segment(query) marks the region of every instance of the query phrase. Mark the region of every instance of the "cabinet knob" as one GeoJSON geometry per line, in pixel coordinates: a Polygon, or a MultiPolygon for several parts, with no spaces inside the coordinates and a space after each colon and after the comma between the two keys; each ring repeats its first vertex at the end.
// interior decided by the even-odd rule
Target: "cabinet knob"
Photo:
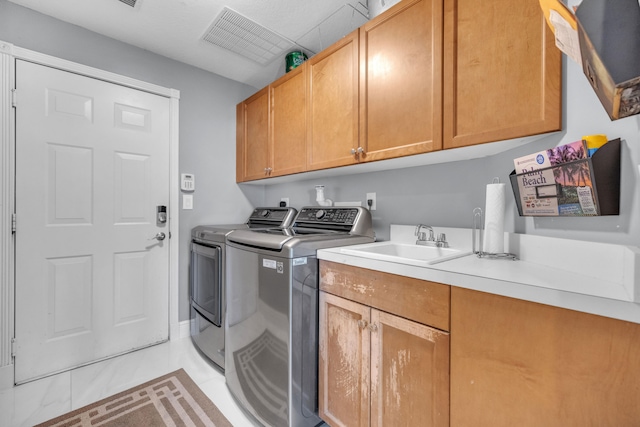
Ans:
{"type": "Polygon", "coordinates": [[[371,332],[377,332],[378,328],[378,325],[374,323],[373,323],[369,325],[369,330],[370,328],[371,332]]]}
{"type": "Polygon", "coordinates": [[[367,326],[367,321],[360,319],[362,320],[358,320],[358,327],[361,329],[365,329],[367,326]]]}
{"type": "Polygon", "coordinates": [[[355,155],[357,151],[356,150],[355,148],[352,148],[350,151],[351,154],[354,155],[355,155]]]}
{"type": "Polygon", "coordinates": [[[364,153],[364,149],[362,147],[358,147],[357,149],[357,153],[359,154],[364,153]]]}

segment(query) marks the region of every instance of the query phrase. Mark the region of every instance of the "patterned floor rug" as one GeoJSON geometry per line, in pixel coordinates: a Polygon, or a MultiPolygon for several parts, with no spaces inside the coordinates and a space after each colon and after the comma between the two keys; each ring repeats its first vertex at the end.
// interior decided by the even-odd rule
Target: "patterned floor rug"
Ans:
{"type": "Polygon", "coordinates": [[[118,427],[195,426],[218,427],[233,427],[230,423],[213,403],[206,396],[184,370],[181,369],[58,417],[41,424],[35,427],[62,427],[95,426],[118,427]]]}

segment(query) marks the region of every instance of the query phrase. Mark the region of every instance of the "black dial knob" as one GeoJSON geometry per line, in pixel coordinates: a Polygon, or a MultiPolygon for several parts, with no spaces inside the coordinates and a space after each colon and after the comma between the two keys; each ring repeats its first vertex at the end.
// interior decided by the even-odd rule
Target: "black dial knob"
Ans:
{"type": "Polygon", "coordinates": [[[260,213],[260,214],[262,217],[266,217],[269,216],[270,212],[267,210],[262,210],[260,213]]]}
{"type": "Polygon", "coordinates": [[[316,218],[317,219],[321,219],[325,216],[326,212],[323,210],[321,209],[315,212],[317,213],[315,214],[316,218]]]}

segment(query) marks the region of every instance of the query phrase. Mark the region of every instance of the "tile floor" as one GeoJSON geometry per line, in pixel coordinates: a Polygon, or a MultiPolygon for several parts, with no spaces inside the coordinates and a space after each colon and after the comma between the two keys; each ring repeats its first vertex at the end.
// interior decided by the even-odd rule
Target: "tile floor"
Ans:
{"type": "Polygon", "coordinates": [[[235,427],[247,427],[254,426],[233,399],[226,386],[223,374],[202,356],[194,346],[189,336],[158,345],[25,384],[8,389],[0,390],[0,425],[9,427],[30,426],[47,420],[175,370],[183,368],[235,427]]]}

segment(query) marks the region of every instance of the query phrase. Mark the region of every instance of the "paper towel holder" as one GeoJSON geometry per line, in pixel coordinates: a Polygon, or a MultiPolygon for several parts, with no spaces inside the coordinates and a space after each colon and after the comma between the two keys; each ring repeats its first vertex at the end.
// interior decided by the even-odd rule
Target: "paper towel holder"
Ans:
{"type": "Polygon", "coordinates": [[[483,210],[479,207],[473,209],[472,238],[472,251],[480,258],[508,259],[515,260],[519,259],[515,254],[509,253],[491,253],[482,251],[483,245],[483,231],[484,233],[483,224],[483,210]]]}

